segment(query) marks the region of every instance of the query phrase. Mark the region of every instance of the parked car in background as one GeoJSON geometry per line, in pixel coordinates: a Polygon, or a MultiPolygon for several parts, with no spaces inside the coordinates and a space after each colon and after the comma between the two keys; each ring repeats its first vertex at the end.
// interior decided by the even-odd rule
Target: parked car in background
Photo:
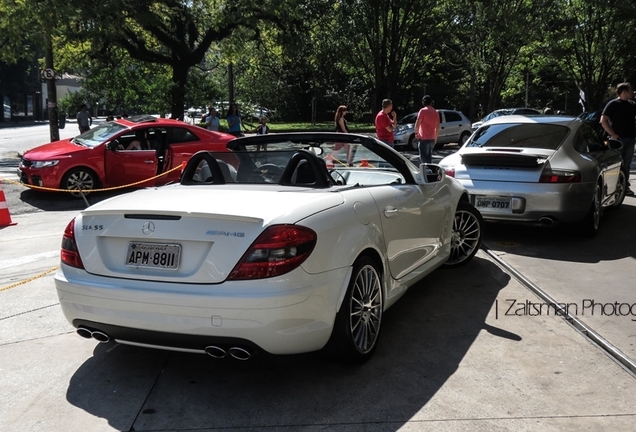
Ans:
{"type": "MultiPolygon", "coordinates": [[[[55,189],[79,190],[88,191],[94,189],[126,185],[151,178],[187,162],[193,154],[201,150],[223,151],[233,136],[208,130],[176,120],[157,118],[153,116],[133,116],[128,118],[107,122],[73,138],[46,144],[27,151],[22,157],[18,167],[21,183],[55,189]],[[138,131],[146,132],[152,146],[152,150],[125,150],[130,142],[134,140],[138,131]]],[[[163,176],[134,185],[137,187],[146,187],[179,181],[180,171],[176,170],[163,176]]]]}
{"type": "Polygon", "coordinates": [[[541,115],[542,113],[536,109],[530,108],[506,108],[493,111],[487,115],[479,121],[472,124],[471,128],[473,131],[480,127],[484,123],[492,119],[500,116],[513,115],[541,115]]]}
{"type": "Polygon", "coordinates": [[[610,140],[607,146],[589,124],[577,118],[562,116],[543,116],[531,117],[511,115],[497,117],[481,126],[458,152],[443,159],[440,163],[448,175],[457,179],[470,193],[471,201],[487,220],[534,223],[549,225],[560,223],[581,223],[581,230],[593,236],[598,230],[603,209],[619,207],[623,202],[627,186],[625,174],[621,169],[621,142],[610,140]]]}
{"type": "MultiPolygon", "coordinates": [[[[462,145],[472,133],[469,120],[462,112],[453,110],[439,109],[438,111],[440,118],[440,130],[436,147],[441,147],[445,144],[450,143],[458,143],[462,145]]],[[[404,117],[398,121],[398,125],[394,131],[394,144],[397,146],[408,146],[409,149],[418,150],[418,141],[415,137],[414,127],[417,117],[417,111],[404,117]]]]}
{"type": "Polygon", "coordinates": [[[97,204],[81,212],[66,228],[62,245],[61,266],[55,277],[61,308],[80,336],[106,342],[111,340],[121,343],[246,360],[260,351],[278,355],[324,350],[337,359],[357,363],[366,361],[374,353],[384,320],[384,314],[409,288],[441,265],[453,267],[469,263],[481,245],[483,220],[468,200],[468,192],[455,180],[446,176],[438,165],[422,165],[421,169],[390,147],[369,136],[329,133],[276,133],[235,139],[228,144],[231,153],[199,152],[190,160],[178,184],[132,192],[97,204]]]}

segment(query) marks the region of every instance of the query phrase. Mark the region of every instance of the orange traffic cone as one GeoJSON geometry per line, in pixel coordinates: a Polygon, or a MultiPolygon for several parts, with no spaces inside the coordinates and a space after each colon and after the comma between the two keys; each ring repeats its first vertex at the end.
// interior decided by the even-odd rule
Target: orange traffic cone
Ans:
{"type": "Polygon", "coordinates": [[[370,167],[370,165],[367,159],[362,159],[360,164],[359,167],[370,167]]]}
{"type": "Polygon", "coordinates": [[[15,225],[17,223],[13,223],[11,219],[4,193],[0,184],[0,227],[15,225]]]}

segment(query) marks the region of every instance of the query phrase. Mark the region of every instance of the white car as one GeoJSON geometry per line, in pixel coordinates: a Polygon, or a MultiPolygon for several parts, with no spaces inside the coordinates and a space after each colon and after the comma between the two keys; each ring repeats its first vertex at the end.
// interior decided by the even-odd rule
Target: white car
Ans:
{"type": "MultiPolygon", "coordinates": [[[[470,120],[461,112],[452,110],[443,109],[439,109],[440,125],[436,147],[442,147],[448,143],[457,143],[461,146],[465,143],[472,133],[470,120]]],[[[412,150],[418,150],[418,141],[415,137],[414,126],[419,112],[415,112],[404,117],[398,121],[398,125],[394,131],[394,145],[399,146],[407,146],[412,150]]]]}
{"type": "Polygon", "coordinates": [[[82,337],[157,348],[247,359],[260,350],[276,355],[325,350],[343,361],[362,362],[368,359],[376,346],[385,310],[397,301],[408,288],[442,265],[459,266],[469,261],[481,245],[483,219],[469,202],[466,190],[436,165],[423,165],[420,169],[388,146],[369,136],[329,133],[273,134],[235,139],[227,145],[233,152],[218,153],[200,152],[193,156],[184,170],[180,184],[142,190],[106,200],[81,212],[68,226],[63,237],[60,268],[54,278],[63,313],[82,337]]]}

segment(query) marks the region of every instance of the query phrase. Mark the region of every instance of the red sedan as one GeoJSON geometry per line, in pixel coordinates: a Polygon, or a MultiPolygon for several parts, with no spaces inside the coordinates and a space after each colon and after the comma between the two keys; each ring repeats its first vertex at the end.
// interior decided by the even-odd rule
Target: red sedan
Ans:
{"type": "MultiPolygon", "coordinates": [[[[226,143],[235,137],[230,135],[211,131],[179,121],[148,116],[136,116],[105,123],[73,138],[58,141],[37,147],[26,152],[21,159],[19,167],[21,183],[54,189],[81,190],[87,191],[94,189],[128,185],[148,179],[173,169],[188,161],[193,154],[201,150],[214,151],[226,151],[226,143]],[[128,149],[139,136],[145,136],[148,144],[146,149],[128,149]]],[[[181,170],[174,170],[160,177],[133,185],[135,187],[147,187],[179,181],[181,170]]]]}

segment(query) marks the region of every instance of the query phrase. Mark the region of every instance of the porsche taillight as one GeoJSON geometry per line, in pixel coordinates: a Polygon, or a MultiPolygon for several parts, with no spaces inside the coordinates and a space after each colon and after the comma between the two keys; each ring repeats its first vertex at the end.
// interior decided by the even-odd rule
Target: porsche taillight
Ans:
{"type": "Polygon", "coordinates": [[[581,182],[582,178],[580,173],[575,171],[570,171],[544,170],[540,178],[539,183],[577,183],[581,182]]]}
{"type": "Polygon", "coordinates": [[[293,270],[302,264],[312,252],[316,242],[317,236],[315,232],[309,228],[293,225],[276,225],[268,228],[257,238],[232,271],[228,280],[246,280],[267,278],[281,275],[293,270]]]}
{"type": "Polygon", "coordinates": [[[61,259],[62,263],[72,266],[77,268],[84,269],[77,247],[74,233],[75,217],[67,226],[64,232],[62,241],[61,250],[61,259]]]}

